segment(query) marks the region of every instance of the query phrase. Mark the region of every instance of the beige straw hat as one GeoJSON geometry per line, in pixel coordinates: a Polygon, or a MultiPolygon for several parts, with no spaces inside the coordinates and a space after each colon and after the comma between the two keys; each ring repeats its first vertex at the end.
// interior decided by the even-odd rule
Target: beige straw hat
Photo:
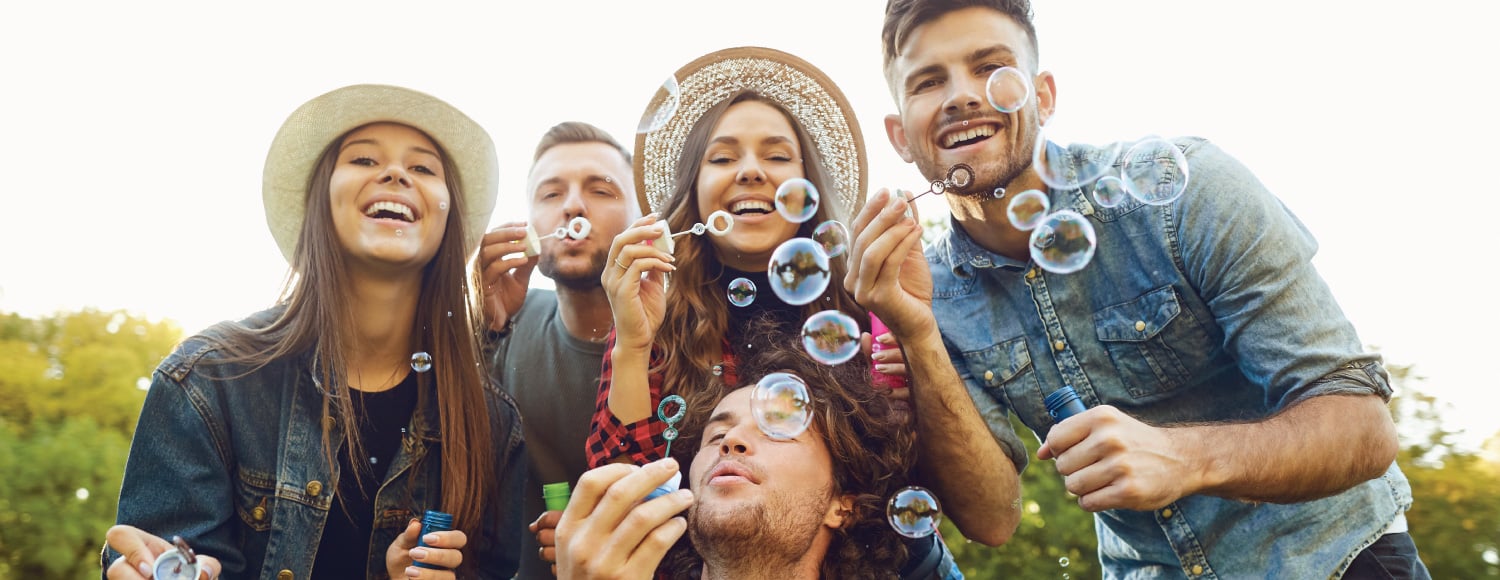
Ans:
{"type": "MultiPolygon", "coordinates": [[[[710,108],[742,90],[752,90],[782,105],[794,116],[815,142],[823,163],[833,179],[844,218],[851,220],[863,204],[867,185],[867,163],[862,135],[852,108],[838,87],[821,71],[802,59],[787,53],[763,47],[739,47],[717,51],[700,57],[678,70],[675,76],[679,90],[676,112],[657,130],[636,134],[634,162],[637,197],[643,213],[659,210],[671,196],[677,163],[689,131],[710,108]]],[[[666,93],[659,91],[653,105],[666,93]]]]}
{"type": "Polygon", "coordinates": [[[464,202],[465,256],[475,251],[487,225],[497,197],[498,166],[495,146],[485,130],[453,106],[427,94],[396,86],[364,84],[340,88],[312,99],[293,112],[276,134],[267,157],[263,174],[263,199],[268,226],[285,258],[290,262],[294,254],[305,212],[305,200],[315,164],[330,143],[352,129],[375,122],[393,122],[408,125],[424,132],[442,148],[456,168],[464,202]]]}

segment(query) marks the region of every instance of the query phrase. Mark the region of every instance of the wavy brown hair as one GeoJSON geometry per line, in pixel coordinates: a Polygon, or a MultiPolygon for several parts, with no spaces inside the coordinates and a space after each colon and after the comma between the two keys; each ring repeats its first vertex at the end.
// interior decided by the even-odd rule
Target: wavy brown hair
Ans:
{"type": "MultiPolygon", "coordinates": [[[[720,399],[734,389],[755,384],[762,377],[773,372],[791,372],[806,381],[816,414],[810,429],[824,440],[832,459],[834,496],[852,496],[853,506],[842,528],[837,529],[821,566],[822,578],[895,578],[909,557],[904,540],[888,524],[885,507],[888,498],[907,484],[916,459],[914,427],[901,420],[887,393],[871,385],[870,363],[862,357],[834,366],[819,364],[800,349],[800,337],[787,331],[767,315],[750,324],[747,332],[776,337],[740,365],[740,385],[719,387],[718,396],[704,405],[689,404],[681,436],[673,453],[687,473],[710,414],[720,399]]],[[[698,578],[704,563],[685,535],[666,556],[659,571],[669,578],[698,578]]]]}
{"type": "MultiPolygon", "coordinates": [[[[462,529],[471,538],[480,539],[480,520],[489,503],[503,500],[493,493],[496,481],[490,446],[491,432],[476,330],[478,274],[466,266],[464,221],[466,201],[459,180],[459,171],[439,144],[438,151],[451,199],[445,231],[437,253],[424,268],[410,344],[413,352],[424,351],[433,355],[432,372],[418,373],[418,402],[414,418],[436,405],[439,417],[442,511],[454,514],[454,529],[462,529]]],[[[248,364],[247,375],[273,361],[306,356],[312,366],[321,391],[323,417],[337,417],[345,426],[343,443],[353,458],[364,456],[347,382],[347,355],[361,347],[354,325],[354,314],[347,298],[351,293],[345,254],[335,232],[330,205],[330,183],[341,144],[358,126],[331,142],[322,153],[308,182],[304,217],[288,276],[277,304],[283,308],[267,327],[231,325],[221,337],[209,337],[228,355],[221,362],[248,364]]],[[[322,433],[325,460],[336,470],[338,460],[327,426],[322,433]]]]}
{"type": "MultiPolygon", "coordinates": [[[[654,345],[663,358],[661,364],[649,371],[662,374],[662,394],[680,394],[694,404],[692,393],[718,381],[709,370],[722,359],[722,344],[728,334],[728,297],[717,282],[725,269],[712,243],[699,236],[686,236],[675,243],[676,271],[671,274],[662,326],[656,334],[654,345]]],[[[764,103],[781,112],[794,129],[801,152],[804,175],[819,191],[822,200],[812,216],[797,229],[796,237],[810,237],[817,225],[831,219],[846,220],[837,201],[840,197],[832,179],[824,167],[816,145],[804,127],[781,104],[752,91],[743,91],[725,99],[708,110],[686,136],[682,154],[678,159],[673,193],[660,210],[672,231],[681,232],[702,221],[697,202],[697,181],[701,164],[713,130],[731,105],[751,101],[764,103]]],[[[868,331],[868,314],[842,285],[846,269],[843,257],[830,259],[830,283],[823,296],[829,300],[816,300],[802,307],[802,319],[823,310],[834,309],[850,314],[868,331]]]]}

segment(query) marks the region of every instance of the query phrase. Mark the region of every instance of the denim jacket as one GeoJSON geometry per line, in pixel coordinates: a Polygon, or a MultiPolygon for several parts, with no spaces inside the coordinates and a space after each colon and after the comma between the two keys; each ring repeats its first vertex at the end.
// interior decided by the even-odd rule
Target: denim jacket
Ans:
{"type": "MultiPolygon", "coordinates": [[[[1057,274],[981,249],[956,223],[926,251],[934,281],[933,308],[950,355],[983,417],[1019,470],[1027,463],[1026,451],[1006,417],[1011,411],[1043,439],[1052,425],[1043,397],[1069,384],[1089,406],[1109,404],[1149,424],[1256,420],[1310,397],[1344,393],[1392,395],[1379,356],[1368,354],[1311,262],[1317,244],[1305,227],[1242,165],[1202,138],[1174,142],[1187,155],[1190,178],[1182,198],[1162,206],[1146,205],[1132,198],[1113,208],[1096,207],[1081,189],[1048,191],[1053,209],[1074,209],[1095,227],[1098,244],[1091,262],[1078,273],[1057,274]]],[[[1410,487],[1394,463],[1385,474],[1332,497],[1291,505],[1263,504],[1192,495],[1154,512],[1113,510],[1095,514],[1100,556],[1108,578],[1325,578],[1338,575],[1411,504],[1410,487]]],[[[1103,149],[1075,145],[1066,152],[1051,143],[1049,155],[1105,160],[1103,149]]],[[[1113,160],[1116,171],[1124,161],[1123,154],[1113,160]]]]}
{"type": "MultiPolygon", "coordinates": [[[[224,567],[222,578],[309,579],[337,485],[338,467],[328,465],[322,446],[322,394],[306,357],[275,361],[244,377],[245,366],[209,363],[222,354],[202,335],[185,340],[156,369],[129,452],[116,520],[162,537],[183,536],[197,553],[218,558],[224,567]]],[[[479,538],[471,537],[464,551],[465,560],[477,559],[479,573],[486,578],[510,578],[517,569],[523,523],[521,505],[525,472],[524,443],[519,415],[511,397],[489,384],[484,393],[490,409],[492,441],[475,447],[494,452],[498,495],[491,498],[479,538]]],[[[415,414],[374,500],[375,515],[367,565],[371,578],[384,577],[386,549],[413,518],[441,505],[440,437],[435,407],[415,414]]],[[[328,419],[331,442],[338,447],[343,441],[341,420],[328,419]]],[[[249,326],[263,326],[274,318],[275,309],[259,313],[244,322],[249,326]]],[[[106,548],[101,561],[106,567],[118,554],[106,548]]],[[[223,331],[217,326],[204,333],[210,335],[223,331]]]]}

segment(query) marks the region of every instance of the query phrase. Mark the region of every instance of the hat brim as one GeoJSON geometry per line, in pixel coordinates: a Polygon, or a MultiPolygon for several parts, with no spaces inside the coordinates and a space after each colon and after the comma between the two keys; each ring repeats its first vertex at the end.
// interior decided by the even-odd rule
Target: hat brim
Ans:
{"type": "Polygon", "coordinates": [[[636,135],[634,163],[637,198],[643,214],[660,210],[672,194],[678,162],[688,134],[708,110],[728,97],[745,90],[752,90],[780,104],[793,115],[815,143],[824,165],[834,182],[844,219],[852,219],[863,205],[867,189],[867,160],[863,138],[852,108],[839,88],[821,71],[799,57],[765,47],[737,47],[705,54],[679,69],[675,76],[679,92],[676,112],[658,129],[636,135]]]}
{"type": "Polygon", "coordinates": [[[449,104],[427,94],[397,86],[364,84],[340,88],[310,100],[291,114],[273,139],[263,172],[263,200],[268,226],[284,257],[292,262],[305,214],[305,201],[311,177],[320,156],[333,141],[353,129],[375,122],[390,122],[408,125],[425,133],[445,151],[456,170],[463,197],[466,257],[474,251],[488,224],[497,197],[498,171],[496,149],[488,133],[477,123],[449,104]]]}

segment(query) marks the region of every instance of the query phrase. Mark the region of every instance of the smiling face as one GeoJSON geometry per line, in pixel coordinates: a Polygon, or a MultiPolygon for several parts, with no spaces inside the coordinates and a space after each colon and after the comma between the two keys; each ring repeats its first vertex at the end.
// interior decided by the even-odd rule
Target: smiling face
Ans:
{"type": "Polygon", "coordinates": [[[697,207],[700,216],[707,216],[719,209],[735,214],[735,225],[727,236],[707,236],[723,264],[744,271],[764,271],[776,246],[796,235],[799,225],[788,221],[775,210],[774,200],[777,188],[788,179],[805,177],[801,147],[791,121],[779,110],[764,102],[749,100],[730,105],[710,134],[708,144],[700,163],[696,181],[697,207]]]}
{"type": "Polygon", "coordinates": [[[793,439],[771,439],[761,431],[751,412],[751,386],[728,393],[715,407],[701,439],[701,445],[691,464],[689,483],[696,497],[688,517],[692,541],[700,552],[744,550],[745,555],[764,550],[783,550],[793,554],[806,553],[816,538],[826,542],[829,534],[843,523],[842,510],[848,505],[834,493],[833,465],[828,446],[814,428],[793,439]]]}
{"type": "Polygon", "coordinates": [[[570,237],[542,239],[539,267],[542,273],[562,285],[575,288],[598,287],[610,246],[614,238],[639,216],[629,164],[614,146],[599,142],[580,142],[555,145],[548,149],[537,159],[530,174],[531,208],[530,222],[539,235],[548,235],[578,216],[588,219],[592,226],[586,238],[575,240],[570,237]]]}
{"type": "Polygon", "coordinates": [[[423,133],[409,126],[391,123],[376,123],[359,128],[349,133],[340,144],[329,187],[331,216],[339,244],[355,268],[382,270],[421,268],[436,254],[446,229],[450,199],[443,162],[436,145],[423,133]]]}
{"type": "Polygon", "coordinates": [[[886,118],[887,134],[902,159],[915,163],[927,179],[942,179],[955,164],[969,164],[977,173],[974,184],[961,193],[986,196],[995,188],[1005,186],[1028,169],[1041,124],[1052,114],[1054,88],[1050,73],[1036,74],[1036,61],[1026,31],[1006,14],[980,6],[951,11],[911,31],[891,65],[890,77],[901,114],[886,118]],[[986,101],[986,84],[992,71],[1009,65],[1033,76],[1035,93],[1026,106],[1014,113],[1000,113],[986,101]]]}

